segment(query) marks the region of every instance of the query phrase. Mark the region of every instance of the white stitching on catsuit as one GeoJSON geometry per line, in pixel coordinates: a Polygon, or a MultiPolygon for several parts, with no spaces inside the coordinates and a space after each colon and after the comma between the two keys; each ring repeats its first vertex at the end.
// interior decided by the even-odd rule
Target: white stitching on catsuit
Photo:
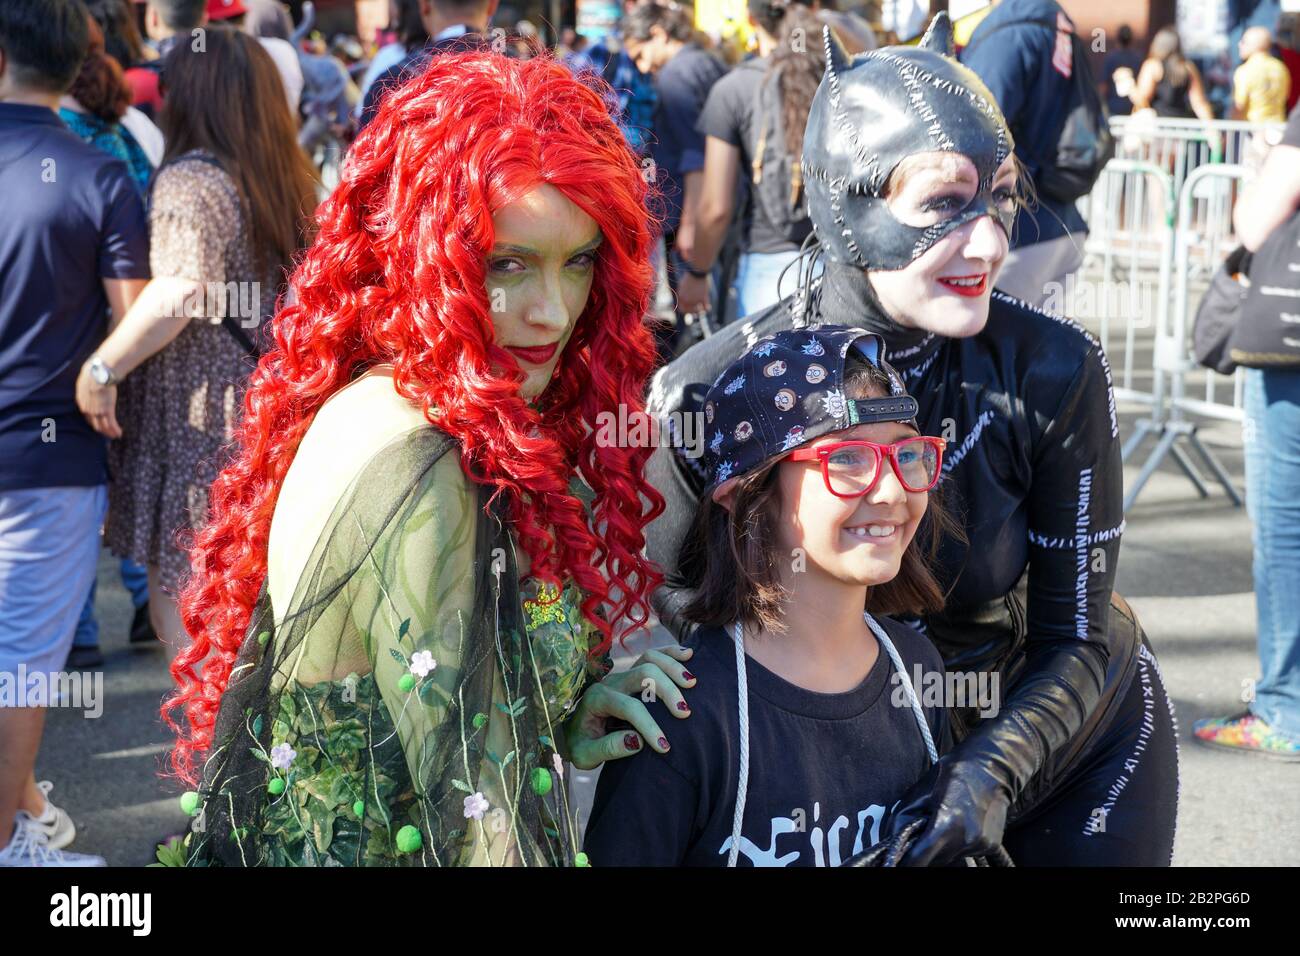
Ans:
{"type": "MultiPolygon", "coordinates": [[[[1154,686],[1152,680],[1152,671],[1156,681],[1164,692],[1174,730],[1173,734],[1177,753],[1177,725],[1172,702],[1169,698],[1156,658],[1143,643],[1138,645],[1138,677],[1143,685],[1143,720],[1133,752],[1124,763],[1124,770],[1107,792],[1108,798],[1101,808],[1101,829],[1097,825],[1096,809],[1090,812],[1082,831],[1084,836],[1092,836],[1104,831],[1105,824],[1119,797],[1138,767],[1141,755],[1145,750],[1154,727],[1154,686]]],[[[1177,775],[1177,761],[1175,767],[1176,783],[1180,791],[1181,782],[1177,775]]]]}
{"type": "MultiPolygon", "coordinates": [[[[1176,788],[1175,799],[1174,837],[1176,841],[1177,823],[1177,809],[1181,801],[1181,759],[1179,743],[1178,723],[1172,698],[1169,694],[1158,659],[1144,644],[1139,644],[1139,651],[1140,659],[1148,659],[1154,670],[1156,678],[1165,694],[1166,703],[1171,723],[1172,735],[1175,746],[1175,780],[1176,788]]],[[[1170,861],[1172,865],[1173,853],[1173,841],[1171,841],[1170,861]]]]}

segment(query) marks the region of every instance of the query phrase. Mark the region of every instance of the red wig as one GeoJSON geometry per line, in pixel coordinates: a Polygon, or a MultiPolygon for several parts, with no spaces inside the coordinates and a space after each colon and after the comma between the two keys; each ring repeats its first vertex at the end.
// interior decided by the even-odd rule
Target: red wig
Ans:
{"type": "Polygon", "coordinates": [[[181,616],[193,642],[171,665],[179,689],[163,704],[162,715],[179,737],[170,759],[171,771],[193,784],[199,757],[212,746],[214,720],[267,570],[267,540],[279,490],[301,440],[321,404],[367,367],[391,362],[397,391],[419,409],[438,408],[436,425],[460,441],[462,467],[471,480],[508,494],[509,518],[537,578],[554,584],[570,576],[584,592],[583,610],[603,635],[596,654],[648,619],[648,595],[663,579],[643,554],[645,526],[664,509],[663,499],[642,477],[651,447],[598,447],[595,416],[602,411],[642,411],[645,384],[657,357],[645,322],[653,283],[650,187],[610,114],[608,88],[595,79],[578,80],[550,56],[518,61],[488,52],[436,56],[419,76],[393,91],[348,154],[340,184],[318,210],[319,233],[292,275],[298,302],[280,310],[273,323],[274,345],[250,377],[233,459],[211,486],[209,522],[193,539],[192,572],[180,593],[181,616]],[[552,185],[595,220],[602,233],[591,291],[551,382],[532,409],[518,392],[525,375],[495,339],[485,284],[486,258],[494,242],[493,213],[543,184],[552,185]],[[575,470],[596,493],[590,530],[583,504],[567,488],[575,470]],[[177,709],[188,719],[188,731],[172,717],[177,709]]]}

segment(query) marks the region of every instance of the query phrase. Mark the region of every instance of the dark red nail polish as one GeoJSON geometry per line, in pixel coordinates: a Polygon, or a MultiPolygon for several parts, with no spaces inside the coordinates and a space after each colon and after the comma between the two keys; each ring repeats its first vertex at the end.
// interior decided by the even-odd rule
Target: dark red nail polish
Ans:
{"type": "Polygon", "coordinates": [[[689,681],[693,680],[695,679],[693,675],[688,671],[683,670],[683,677],[689,681]]]}
{"type": "Polygon", "coordinates": [[[640,739],[635,733],[629,733],[625,735],[624,740],[625,747],[630,751],[636,751],[640,749],[641,743],[640,739]]]}
{"type": "Polygon", "coordinates": [[[684,700],[678,702],[676,706],[679,711],[689,711],[689,705],[684,700]]]}
{"type": "Polygon", "coordinates": [[[661,736],[658,740],[660,747],[666,750],[669,749],[669,744],[666,738],[661,736]]]}

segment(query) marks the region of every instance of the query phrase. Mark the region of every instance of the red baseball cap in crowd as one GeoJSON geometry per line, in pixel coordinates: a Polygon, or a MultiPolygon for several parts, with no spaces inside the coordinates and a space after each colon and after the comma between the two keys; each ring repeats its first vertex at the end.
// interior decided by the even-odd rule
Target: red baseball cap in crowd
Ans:
{"type": "Polygon", "coordinates": [[[218,21],[242,15],[247,12],[240,0],[207,0],[207,14],[210,21],[218,21]]]}

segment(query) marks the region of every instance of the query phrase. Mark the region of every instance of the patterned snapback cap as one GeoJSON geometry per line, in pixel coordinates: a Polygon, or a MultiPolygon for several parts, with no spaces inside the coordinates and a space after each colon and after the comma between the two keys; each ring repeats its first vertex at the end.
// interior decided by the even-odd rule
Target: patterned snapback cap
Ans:
{"type": "Polygon", "coordinates": [[[885,360],[883,338],[864,329],[832,325],[815,325],[780,332],[760,339],[716,379],[706,396],[703,410],[707,440],[702,462],[708,479],[706,495],[726,481],[748,473],[772,459],[833,432],[863,424],[888,421],[907,422],[916,428],[917,401],[906,393],[900,377],[885,360]],[[891,383],[890,397],[852,400],[844,396],[845,363],[850,349],[885,373],[891,383]]]}

